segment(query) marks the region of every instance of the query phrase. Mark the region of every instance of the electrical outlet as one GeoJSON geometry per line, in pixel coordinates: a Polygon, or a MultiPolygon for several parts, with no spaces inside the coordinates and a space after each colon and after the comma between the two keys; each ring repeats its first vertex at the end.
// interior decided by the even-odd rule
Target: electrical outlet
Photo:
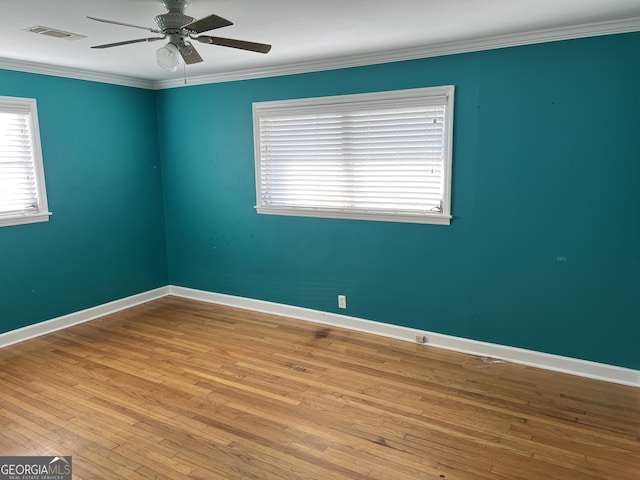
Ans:
{"type": "Polygon", "coordinates": [[[344,295],[338,295],[338,307],[341,309],[345,309],[347,308],[346,303],[346,296],[344,295]]]}
{"type": "Polygon", "coordinates": [[[426,343],[426,337],[427,336],[418,334],[418,335],[415,336],[415,341],[418,343],[422,343],[420,344],[426,343]]]}

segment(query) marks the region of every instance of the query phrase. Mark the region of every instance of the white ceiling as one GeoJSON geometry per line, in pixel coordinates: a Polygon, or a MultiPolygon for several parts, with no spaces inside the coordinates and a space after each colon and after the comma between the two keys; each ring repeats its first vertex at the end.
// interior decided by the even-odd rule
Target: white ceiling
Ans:
{"type": "MultiPolygon", "coordinates": [[[[640,0],[269,0],[191,0],[185,13],[198,19],[213,13],[233,21],[234,25],[215,30],[212,35],[273,44],[272,51],[266,55],[210,45],[195,44],[205,62],[186,66],[187,77],[230,76],[244,72],[264,72],[297,65],[299,69],[342,59],[344,65],[357,64],[357,59],[392,59],[394,54],[413,52],[415,57],[427,49],[486,39],[513,38],[527,32],[602,31],[640,31],[640,0]]],[[[89,46],[152,36],[143,30],[96,22],[85,18],[91,16],[155,28],[154,16],[165,12],[160,0],[1,0],[0,31],[0,67],[40,64],[59,68],[65,72],[78,70],[140,80],[149,84],[176,81],[183,78],[183,68],[171,74],[156,66],[155,52],[161,43],[142,43],[100,50],[89,46]],[[23,31],[37,24],[87,36],[81,40],[69,41],[23,31]]]]}

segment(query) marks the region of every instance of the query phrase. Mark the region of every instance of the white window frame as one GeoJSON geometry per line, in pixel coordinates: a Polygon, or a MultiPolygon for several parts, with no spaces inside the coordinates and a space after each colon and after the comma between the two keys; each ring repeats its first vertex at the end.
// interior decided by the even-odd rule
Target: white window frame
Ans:
{"type": "Polygon", "coordinates": [[[8,97],[0,96],[0,112],[5,113],[15,113],[28,114],[29,120],[29,132],[31,152],[31,164],[34,174],[33,184],[36,190],[36,200],[37,204],[34,208],[21,211],[3,213],[0,209],[0,227],[5,226],[16,225],[48,221],[51,214],[48,207],[41,146],[37,107],[37,103],[35,99],[30,98],[8,97]]]}
{"type": "Polygon", "coordinates": [[[432,224],[449,225],[452,219],[451,208],[451,201],[454,86],[445,86],[339,96],[253,103],[254,136],[256,187],[256,211],[260,214],[266,214],[334,218],[432,224]],[[298,115],[375,110],[394,108],[410,107],[417,105],[445,105],[442,168],[442,197],[439,209],[419,212],[406,210],[355,208],[344,207],[336,208],[327,208],[323,206],[295,205],[293,201],[288,205],[270,205],[268,199],[269,182],[265,166],[263,175],[263,163],[268,154],[268,148],[263,140],[262,122],[270,119],[285,118],[298,115]]]}

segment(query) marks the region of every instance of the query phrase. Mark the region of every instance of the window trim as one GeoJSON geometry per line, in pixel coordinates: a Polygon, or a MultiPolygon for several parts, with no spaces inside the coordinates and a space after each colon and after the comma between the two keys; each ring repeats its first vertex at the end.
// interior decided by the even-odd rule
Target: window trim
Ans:
{"type": "Polygon", "coordinates": [[[428,224],[449,225],[453,216],[451,212],[451,205],[453,146],[454,85],[442,86],[336,96],[321,97],[261,102],[253,102],[254,152],[255,168],[256,202],[255,210],[260,214],[330,218],[428,224]],[[311,207],[295,206],[288,207],[260,205],[261,191],[261,166],[260,119],[263,114],[307,112],[311,107],[317,112],[343,110],[350,104],[359,108],[374,107],[387,102],[392,106],[405,106],[418,99],[424,101],[430,97],[445,97],[447,110],[444,129],[445,139],[444,145],[445,151],[443,162],[443,179],[444,187],[441,213],[418,213],[414,215],[409,213],[395,214],[389,211],[359,211],[342,208],[311,207]]]}
{"type": "Polygon", "coordinates": [[[47,222],[51,214],[48,207],[41,143],[36,99],[30,98],[12,97],[0,96],[0,111],[9,110],[13,107],[18,109],[29,110],[29,118],[32,147],[32,158],[35,175],[35,182],[37,191],[38,211],[33,213],[0,214],[0,227],[26,224],[42,222],[47,222]]]}

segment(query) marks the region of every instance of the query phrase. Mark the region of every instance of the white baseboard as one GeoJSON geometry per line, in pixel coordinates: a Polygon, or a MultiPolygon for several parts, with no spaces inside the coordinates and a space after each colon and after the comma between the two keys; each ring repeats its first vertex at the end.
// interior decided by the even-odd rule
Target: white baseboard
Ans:
{"type": "Polygon", "coordinates": [[[636,387],[640,387],[640,371],[621,367],[529,350],[473,340],[342,315],[299,307],[175,286],[166,286],[152,290],[8,332],[0,334],[0,348],[72,326],[169,295],[283,316],[321,324],[329,325],[406,341],[415,342],[416,335],[424,335],[427,340],[426,345],[486,357],[490,357],[525,365],[636,387]]]}
{"type": "Polygon", "coordinates": [[[78,324],[93,320],[103,316],[160,298],[169,294],[169,287],[165,286],[152,290],[114,301],[69,314],[0,334],[0,348],[1,348],[33,338],[60,330],[78,324]]]}
{"type": "Polygon", "coordinates": [[[485,357],[489,357],[524,365],[632,386],[640,387],[640,371],[616,366],[502,345],[478,341],[410,328],[299,307],[175,286],[169,286],[169,294],[181,297],[299,319],[311,322],[335,326],[411,342],[415,342],[416,335],[424,335],[427,340],[426,345],[485,357]]]}

